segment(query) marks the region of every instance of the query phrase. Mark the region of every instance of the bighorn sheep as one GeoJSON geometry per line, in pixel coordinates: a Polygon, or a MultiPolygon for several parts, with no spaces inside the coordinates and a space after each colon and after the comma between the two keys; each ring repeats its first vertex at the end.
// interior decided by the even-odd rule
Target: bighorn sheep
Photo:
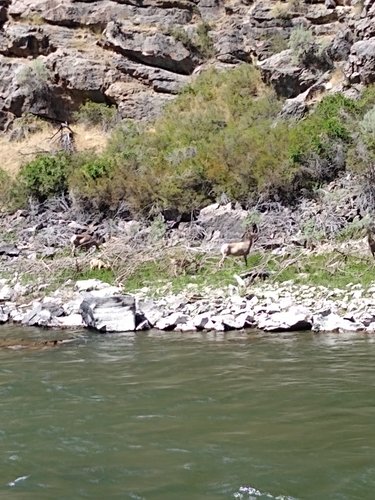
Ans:
{"type": "Polygon", "coordinates": [[[240,242],[226,243],[222,245],[221,250],[222,258],[219,264],[220,268],[226,256],[244,256],[245,265],[247,266],[247,257],[253,244],[257,237],[258,229],[257,225],[254,223],[252,226],[251,230],[249,229],[245,232],[243,236],[243,240],[240,242]]]}
{"type": "Polygon", "coordinates": [[[88,233],[85,233],[81,234],[72,236],[71,241],[70,239],[72,250],[72,255],[76,255],[75,254],[76,249],[83,249],[87,250],[92,247],[94,246],[98,249],[101,243],[99,239],[92,235],[88,233]]]}
{"type": "Polygon", "coordinates": [[[110,267],[107,263],[102,260],[97,258],[94,258],[90,260],[90,270],[94,270],[95,269],[99,270],[104,269],[109,269],[110,267]]]}

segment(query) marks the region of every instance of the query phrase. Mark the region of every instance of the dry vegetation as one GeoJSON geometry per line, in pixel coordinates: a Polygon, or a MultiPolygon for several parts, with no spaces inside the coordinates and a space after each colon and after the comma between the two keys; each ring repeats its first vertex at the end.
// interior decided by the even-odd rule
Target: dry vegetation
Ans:
{"type": "Polygon", "coordinates": [[[50,290],[58,288],[69,279],[73,280],[95,278],[121,287],[130,292],[146,287],[152,295],[171,291],[190,290],[192,294],[204,291],[205,287],[223,288],[229,285],[239,285],[246,292],[246,286],[255,281],[266,278],[267,282],[280,283],[291,280],[295,283],[321,285],[331,288],[343,288],[350,283],[359,281],[365,286],[373,282],[374,261],[364,247],[364,242],[359,240],[350,246],[340,243],[323,245],[318,251],[288,246],[283,256],[259,249],[252,251],[249,257],[249,264],[246,268],[241,259],[228,259],[223,267],[219,268],[219,254],[208,247],[196,248],[189,246],[188,242],[181,242],[175,246],[169,246],[168,241],[163,239],[150,245],[142,246],[139,241],[126,237],[109,240],[98,252],[80,253],[76,258],[66,254],[57,255],[53,260],[45,258],[35,260],[23,259],[17,261],[17,271],[22,273],[25,282],[48,286],[50,290]],[[103,269],[90,269],[90,262],[93,257],[99,257],[107,266],[103,269]]]}
{"type": "MultiPolygon", "coordinates": [[[[57,128],[45,122],[38,121],[40,123],[39,130],[33,133],[28,133],[26,137],[18,141],[14,141],[10,140],[9,136],[4,135],[0,136],[0,151],[2,151],[0,167],[14,178],[20,170],[21,166],[29,162],[39,154],[44,153],[51,153],[55,152],[57,147],[56,142],[52,137],[56,132],[57,128]]],[[[91,127],[81,124],[77,124],[72,126],[75,136],[75,144],[78,152],[86,151],[90,150],[98,154],[102,152],[106,146],[110,134],[105,132],[99,127],[91,127]]]]}

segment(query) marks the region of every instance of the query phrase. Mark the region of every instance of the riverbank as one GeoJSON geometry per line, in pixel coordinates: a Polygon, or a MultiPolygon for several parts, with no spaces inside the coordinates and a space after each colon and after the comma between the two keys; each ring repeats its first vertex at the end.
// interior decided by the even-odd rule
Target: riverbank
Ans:
{"type": "Polygon", "coordinates": [[[77,211],[63,199],[54,200],[47,205],[37,205],[1,218],[0,265],[0,322],[52,328],[81,328],[87,326],[103,331],[133,331],[149,328],[182,331],[206,330],[223,331],[232,329],[253,328],[269,331],[312,329],[318,331],[375,331],[375,266],[364,236],[368,217],[362,216],[355,203],[356,192],[352,177],[346,177],[321,189],[314,199],[303,200],[299,206],[289,208],[276,204],[249,211],[230,203],[209,205],[189,221],[160,214],[151,221],[141,221],[97,218],[77,211]],[[260,230],[249,256],[247,268],[241,258],[227,258],[220,268],[220,246],[225,242],[240,239],[245,227],[256,220],[260,230]],[[87,231],[104,241],[98,250],[80,251],[72,255],[70,244],[71,236],[87,231]]]}
{"type": "Polygon", "coordinates": [[[375,281],[365,286],[358,283],[349,283],[343,288],[299,284],[292,280],[281,282],[265,282],[250,283],[248,278],[235,275],[231,284],[222,287],[202,286],[191,282],[180,292],[171,292],[172,283],[157,289],[157,297],[148,286],[126,295],[121,286],[111,285],[97,279],[80,280],[75,282],[69,280],[54,291],[48,291],[48,284],[24,285],[4,279],[0,280],[0,323],[9,322],[29,326],[64,329],[89,327],[102,332],[111,331],[135,331],[153,328],[170,331],[225,331],[250,328],[274,332],[300,330],[329,331],[354,331],[375,332],[375,281]]]}

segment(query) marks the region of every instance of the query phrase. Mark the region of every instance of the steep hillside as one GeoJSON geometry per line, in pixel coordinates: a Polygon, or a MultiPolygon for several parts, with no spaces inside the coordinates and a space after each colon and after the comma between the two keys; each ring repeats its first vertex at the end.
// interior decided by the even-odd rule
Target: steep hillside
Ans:
{"type": "Polygon", "coordinates": [[[360,1],[334,0],[307,2],[300,0],[279,1],[221,0],[99,0],[95,1],[55,0],[0,0],[0,129],[10,130],[13,120],[26,112],[60,121],[70,119],[72,113],[86,100],[116,105],[122,118],[150,119],[206,66],[230,67],[244,61],[259,65],[263,78],[274,86],[278,94],[288,98],[284,110],[288,114],[302,114],[309,102],[326,90],[343,90],[355,95],[361,86],[375,81],[375,6],[371,0],[360,1]],[[295,27],[303,27],[298,34],[295,27]]]}

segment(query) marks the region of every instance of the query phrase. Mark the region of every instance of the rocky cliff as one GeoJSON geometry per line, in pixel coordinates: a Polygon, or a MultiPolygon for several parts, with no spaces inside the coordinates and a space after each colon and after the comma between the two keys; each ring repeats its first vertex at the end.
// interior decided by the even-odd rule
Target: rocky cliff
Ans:
{"type": "Polygon", "coordinates": [[[286,2],[265,0],[136,0],[0,0],[0,129],[7,130],[15,118],[27,112],[58,120],[65,120],[86,100],[115,104],[123,118],[147,119],[153,117],[186,84],[207,66],[229,67],[245,61],[259,65],[264,79],[273,85],[279,94],[289,99],[284,109],[289,113],[302,113],[312,98],[324,90],[339,89],[355,93],[361,85],[375,81],[375,5],[373,1],[320,0],[290,0],[286,2]],[[297,61],[288,45],[288,39],[296,26],[302,26],[311,32],[324,55],[324,64],[310,64],[306,61],[297,61]]]}

